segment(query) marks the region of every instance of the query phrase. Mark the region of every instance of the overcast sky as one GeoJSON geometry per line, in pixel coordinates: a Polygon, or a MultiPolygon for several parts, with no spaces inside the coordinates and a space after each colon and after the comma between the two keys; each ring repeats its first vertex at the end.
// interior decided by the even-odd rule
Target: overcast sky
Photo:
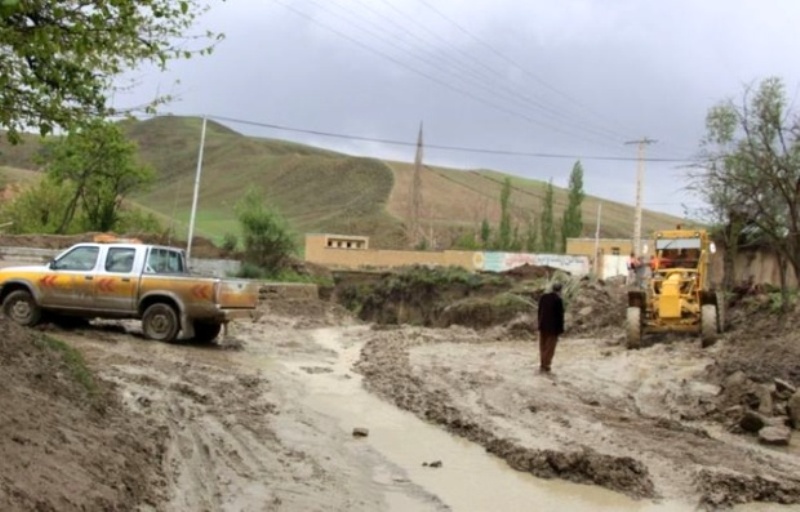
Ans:
{"type": "MultiPolygon", "coordinates": [[[[158,91],[176,93],[181,98],[161,111],[189,115],[212,115],[318,131],[413,142],[422,120],[426,144],[529,153],[564,154],[569,158],[541,158],[426,149],[426,163],[467,168],[490,168],[565,186],[575,159],[582,159],[587,193],[630,203],[635,201],[636,161],[593,160],[591,156],[636,157],[636,147],[625,142],[647,136],[658,141],[647,148],[648,157],[687,160],[697,149],[708,108],[724,98],[740,97],[744,86],[773,75],[783,78],[790,98],[795,97],[800,79],[796,56],[800,55],[800,2],[789,0],[675,0],[671,1],[615,0],[231,0],[213,3],[201,26],[227,34],[212,56],[174,63],[165,75],[143,69],[137,76],[142,82],[135,92],[115,98],[121,108],[153,96],[158,91]]],[[[697,203],[683,191],[685,171],[678,162],[647,162],[643,201],[646,208],[682,214],[682,203],[697,203]]],[[[412,161],[414,148],[348,140],[226,123],[245,134],[294,140],[351,153],[412,161]]]]}

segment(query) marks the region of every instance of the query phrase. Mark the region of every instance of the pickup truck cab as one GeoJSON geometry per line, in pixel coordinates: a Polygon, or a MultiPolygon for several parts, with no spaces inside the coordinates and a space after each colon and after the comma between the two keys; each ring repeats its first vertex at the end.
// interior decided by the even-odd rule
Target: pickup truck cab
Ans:
{"type": "Polygon", "coordinates": [[[226,324],[235,318],[252,318],[258,303],[258,285],[253,281],[209,278],[190,275],[183,250],[170,247],[135,243],[79,243],[64,251],[46,265],[2,268],[0,272],[0,301],[4,315],[24,327],[37,325],[47,314],[87,318],[128,318],[141,319],[144,336],[155,340],[171,342],[180,338],[208,342],[214,340],[226,324]]]}

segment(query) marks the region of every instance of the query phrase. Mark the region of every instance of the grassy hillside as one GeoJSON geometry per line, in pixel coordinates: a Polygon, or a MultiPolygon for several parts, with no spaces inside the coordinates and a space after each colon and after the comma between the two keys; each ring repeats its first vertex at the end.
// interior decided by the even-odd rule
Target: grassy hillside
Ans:
{"type": "MultiPolygon", "coordinates": [[[[376,247],[396,247],[404,244],[403,220],[408,216],[413,164],[351,156],[285,141],[247,137],[217,123],[208,122],[196,229],[196,233],[219,239],[226,233],[237,231],[234,206],[248,188],[257,187],[264,192],[265,199],[285,214],[298,234],[309,232],[332,232],[370,235],[376,247]]],[[[124,122],[125,130],[139,145],[143,159],[153,165],[159,174],[156,186],[134,199],[146,209],[155,212],[182,235],[186,233],[190,214],[201,129],[200,118],[161,117],[152,120],[124,122]]],[[[499,219],[499,196],[505,174],[487,170],[470,171],[426,166],[422,178],[422,226],[441,244],[447,246],[458,230],[475,230],[485,217],[495,224],[499,219]]],[[[539,213],[546,183],[512,176],[512,215],[522,224],[530,212],[539,213]]],[[[601,234],[608,237],[628,237],[632,229],[633,208],[625,204],[603,201],[601,234]]],[[[11,148],[0,142],[0,167],[34,168],[39,145],[32,136],[23,145],[11,148]]],[[[668,215],[646,211],[643,216],[644,231],[673,226],[679,219],[668,215]]],[[[584,202],[584,234],[594,233],[598,200],[590,195],[584,202]]],[[[555,214],[559,217],[566,204],[566,190],[555,190],[555,214]]]]}

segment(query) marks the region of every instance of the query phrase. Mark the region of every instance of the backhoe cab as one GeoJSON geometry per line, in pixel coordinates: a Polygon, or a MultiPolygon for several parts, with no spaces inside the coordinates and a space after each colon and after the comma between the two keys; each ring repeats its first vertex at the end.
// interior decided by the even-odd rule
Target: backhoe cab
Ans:
{"type": "Polygon", "coordinates": [[[679,225],[677,230],[655,231],[653,239],[654,254],[650,257],[650,275],[641,281],[636,289],[628,291],[627,326],[627,339],[626,344],[628,348],[639,348],[643,334],[659,332],[687,332],[700,334],[702,347],[711,346],[724,328],[724,301],[722,295],[712,290],[709,280],[709,266],[711,254],[716,250],[706,231],[701,229],[681,229],[679,225]]]}

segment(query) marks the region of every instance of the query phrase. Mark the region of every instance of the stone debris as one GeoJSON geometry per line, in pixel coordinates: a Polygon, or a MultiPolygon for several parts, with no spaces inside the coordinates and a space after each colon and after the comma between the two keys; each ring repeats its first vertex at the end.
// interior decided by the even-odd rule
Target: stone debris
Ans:
{"type": "Polygon", "coordinates": [[[369,434],[369,430],[366,428],[361,427],[357,427],[355,428],[354,428],[352,433],[353,437],[367,437],[369,434]]]}

